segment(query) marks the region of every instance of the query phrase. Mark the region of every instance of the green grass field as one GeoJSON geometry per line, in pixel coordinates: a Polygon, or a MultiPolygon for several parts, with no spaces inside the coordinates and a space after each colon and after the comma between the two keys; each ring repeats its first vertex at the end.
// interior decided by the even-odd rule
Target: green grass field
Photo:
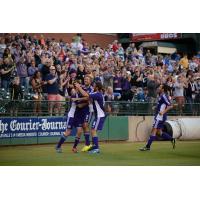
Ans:
{"type": "MultiPolygon", "coordinates": [[[[60,154],[55,152],[54,148],[55,144],[41,145],[19,146],[14,146],[0,147],[0,165],[3,166],[139,166],[191,166],[200,165],[200,141],[177,141],[177,148],[173,150],[170,142],[155,142],[152,147],[152,150],[147,152],[141,152],[137,149],[145,144],[143,143],[114,142],[104,143],[100,143],[101,149],[101,154],[90,155],[90,154],[81,152],[76,154],[72,153],[71,150],[72,144],[67,144],[63,145],[63,153],[60,154]]],[[[83,145],[84,144],[79,144],[79,150],[83,145]]]]}

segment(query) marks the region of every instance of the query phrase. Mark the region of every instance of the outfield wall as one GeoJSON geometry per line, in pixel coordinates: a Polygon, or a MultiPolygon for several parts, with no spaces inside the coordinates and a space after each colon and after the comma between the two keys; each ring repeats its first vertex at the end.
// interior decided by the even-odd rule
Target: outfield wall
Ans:
{"type": "MultiPolygon", "coordinates": [[[[128,119],[129,128],[128,126],[129,137],[128,141],[133,142],[143,141],[147,141],[148,138],[152,128],[152,124],[153,122],[154,116],[129,116],[128,119]]],[[[188,116],[168,116],[168,120],[174,120],[180,118],[188,118],[188,116]]],[[[190,116],[190,118],[199,118],[200,121],[200,117],[198,116],[190,116]]]]}
{"type": "MultiPolygon", "coordinates": [[[[4,118],[0,119],[0,146],[5,145],[12,145],[33,144],[56,143],[66,128],[66,117],[28,117],[24,118],[23,116],[19,118],[4,118]]],[[[124,116],[108,116],[106,120],[103,131],[99,135],[100,142],[101,141],[125,140],[124,141],[128,140],[128,117],[124,116]]],[[[69,137],[67,141],[70,142],[74,141],[74,135],[76,134],[76,130],[72,130],[72,136],[69,137]]],[[[83,141],[83,136],[80,140],[83,141]]]]}
{"type": "MultiPolygon", "coordinates": [[[[31,117],[25,118],[21,117],[19,118],[4,118],[0,119],[0,146],[7,145],[12,145],[35,144],[56,143],[64,131],[66,127],[66,117],[31,117]],[[56,125],[58,127],[51,127],[50,124],[56,125]]],[[[146,141],[148,138],[152,128],[153,116],[107,116],[103,131],[99,135],[100,141],[118,141],[118,140],[131,142],[146,141]]],[[[72,135],[68,138],[67,142],[73,142],[76,130],[72,130],[72,135]]],[[[177,116],[169,116],[168,119],[173,120],[181,117],[177,116]]],[[[183,116],[180,118],[189,118],[183,116]]],[[[82,136],[81,141],[84,140],[82,136]]],[[[198,118],[196,117],[189,117],[192,118],[198,118]]]]}

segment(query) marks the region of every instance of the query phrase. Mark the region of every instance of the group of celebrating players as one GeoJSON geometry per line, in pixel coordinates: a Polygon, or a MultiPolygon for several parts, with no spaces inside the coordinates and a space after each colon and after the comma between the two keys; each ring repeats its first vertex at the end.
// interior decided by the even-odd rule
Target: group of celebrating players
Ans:
{"type": "MultiPolygon", "coordinates": [[[[92,79],[88,74],[84,78],[84,86],[77,82],[74,82],[73,87],[71,91],[70,105],[70,109],[67,115],[67,129],[61,137],[56,147],[57,152],[61,153],[62,151],[61,147],[67,138],[71,133],[73,126],[77,129],[75,140],[73,145],[72,152],[76,153],[78,152],[77,147],[79,143],[82,133],[84,133],[85,141],[85,145],[82,149],[83,152],[89,151],[89,153],[93,154],[100,153],[97,131],[102,131],[106,116],[104,108],[104,102],[103,87],[101,82],[97,82],[92,84],[92,79]],[[92,137],[92,145],[90,142],[90,134],[92,137]],[[89,127],[91,121],[93,115],[93,120],[91,124],[91,128],[89,127]]],[[[157,135],[160,135],[163,139],[171,141],[173,148],[175,148],[175,139],[167,133],[163,131],[163,125],[167,118],[167,112],[175,106],[171,104],[169,95],[168,86],[162,83],[158,89],[159,95],[158,103],[155,110],[154,121],[151,133],[146,145],[138,150],[142,151],[146,151],[150,150],[151,145],[153,141],[157,139],[157,135]]]]}
{"type": "Polygon", "coordinates": [[[67,115],[67,129],[61,137],[56,147],[57,152],[62,152],[61,146],[67,138],[71,133],[73,127],[77,128],[77,131],[72,151],[77,154],[77,146],[79,143],[81,135],[84,131],[85,145],[81,151],[88,151],[93,154],[100,153],[98,139],[97,131],[102,131],[105,119],[104,102],[103,90],[102,92],[103,87],[101,82],[97,82],[92,85],[92,79],[88,74],[84,78],[84,85],[80,85],[78,82],[74,82],[74,86],[71,91],[71,98],[70,100],[71,104],[70,109],[67,115]],[[92,114],[94,119],[93,120],[91,128],[91,132],[89,126],[92,118],[92,114]],[[92,137],[92,146],[90,143],[90,133],[92,137]]]}

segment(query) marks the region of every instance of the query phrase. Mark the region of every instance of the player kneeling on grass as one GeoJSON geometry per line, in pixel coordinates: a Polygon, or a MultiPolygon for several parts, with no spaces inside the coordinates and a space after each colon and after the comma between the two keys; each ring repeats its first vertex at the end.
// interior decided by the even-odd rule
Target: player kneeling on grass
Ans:
{"type": "MultiPolygon", "coordinates": [[[[61,137],[57,145],[56,146],[56,151],[59,153],[63,152],[62,151],[61,147],[63,143],[64,143],[67,138],[71,133],[73,127],[77,128],[77,135],[81,135],[82,131],[83,132],[82,128],[84,121],[84,116],[80,111],[78,103],[80,103],[76,100],[79,99],[78,92],[78,90],[74,89],[72,89],[71,102],[71,106],[69,111],[67,115],[67,128],[63,135],[61,137]]],[[[79,138],[76,137],[73,149],[71,150],[75,153],[77,153],[77,151],[76,147],[79,142],[79,138]]]]}
{"type": "Polygon", "coordinates": [[[92,141],[93,145],[89,151],[89,153],[100,153],[98,141],[98,138],[97,131],[101,131],[103,128],[104,123],[105,119],[104,104],[104,98],[102,92],[102,85],[100,82],[96,82],[94,86],[94,92],[88,94],[87,92],[83,90],[80,84],[76,83],[75,85],[76,87],[82,95],[93,101],[94,117],[95,117],[93,121],[91,129],[92,141]]]}
{"type": "Polygon", "coordinates": [[[168,86],[166,85],[160,85],[160,87],[158,88],[160,96],[159,97],[154,118],[153,128],[152,129],[151,134],[147,143],[145,147],[138,149],[141,151],[146,151],[150,150],[151,145],[154,140],[156,140],[156,134],[160,134],[160,135],[163,139],[171,141],[174,150],[175,146],[175,139],[174,139],[167,133],[162,131],[164,122],[167,120],[167,112],[171,109],[177,105],[171,105],[168,95],[168,86]]]}

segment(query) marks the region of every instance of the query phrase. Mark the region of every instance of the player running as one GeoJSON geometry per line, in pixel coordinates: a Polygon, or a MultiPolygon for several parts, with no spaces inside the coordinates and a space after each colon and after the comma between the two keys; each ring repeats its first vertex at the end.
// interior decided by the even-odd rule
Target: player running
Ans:
{"type": "Polygon", "coordinates": [[[174,150],[175,146],[175,139],[174,139],[167,133],[162,131],[164,122],[167,120],[167,112],[175,106],[177,105],[171,105],[168,95],[168,86],[166,85],[161,84],[159,88],[160,97],[159,97],[158,101],[154,118],[154,122],[152,128],[151,134],[147,143],[145,147],[138,149],[141,151],[146,151],[150,150],[151,145],[154,140],[156,140],[156,134],[160,134],[160,135],[163,139],[171,141],[174,150]]]}
{"type": "Polygon", "coordinates": [[[101,131],[103,128],[104,123],[105,119],[104,104],[104,98],[102,92],[103,85],[99,82],[98,82],[94,84],[94,92],[88,94],[85,90],[83,90],[80,84],[76,83],[75,85],[81,94],[89,99],[93,100],[94,118],[91,129],[92,140],[93,146],[89,149],[89,153],[96,154],[96,153],[100,153],[98,141],[98,138],[97,131],[101,131]]]}

